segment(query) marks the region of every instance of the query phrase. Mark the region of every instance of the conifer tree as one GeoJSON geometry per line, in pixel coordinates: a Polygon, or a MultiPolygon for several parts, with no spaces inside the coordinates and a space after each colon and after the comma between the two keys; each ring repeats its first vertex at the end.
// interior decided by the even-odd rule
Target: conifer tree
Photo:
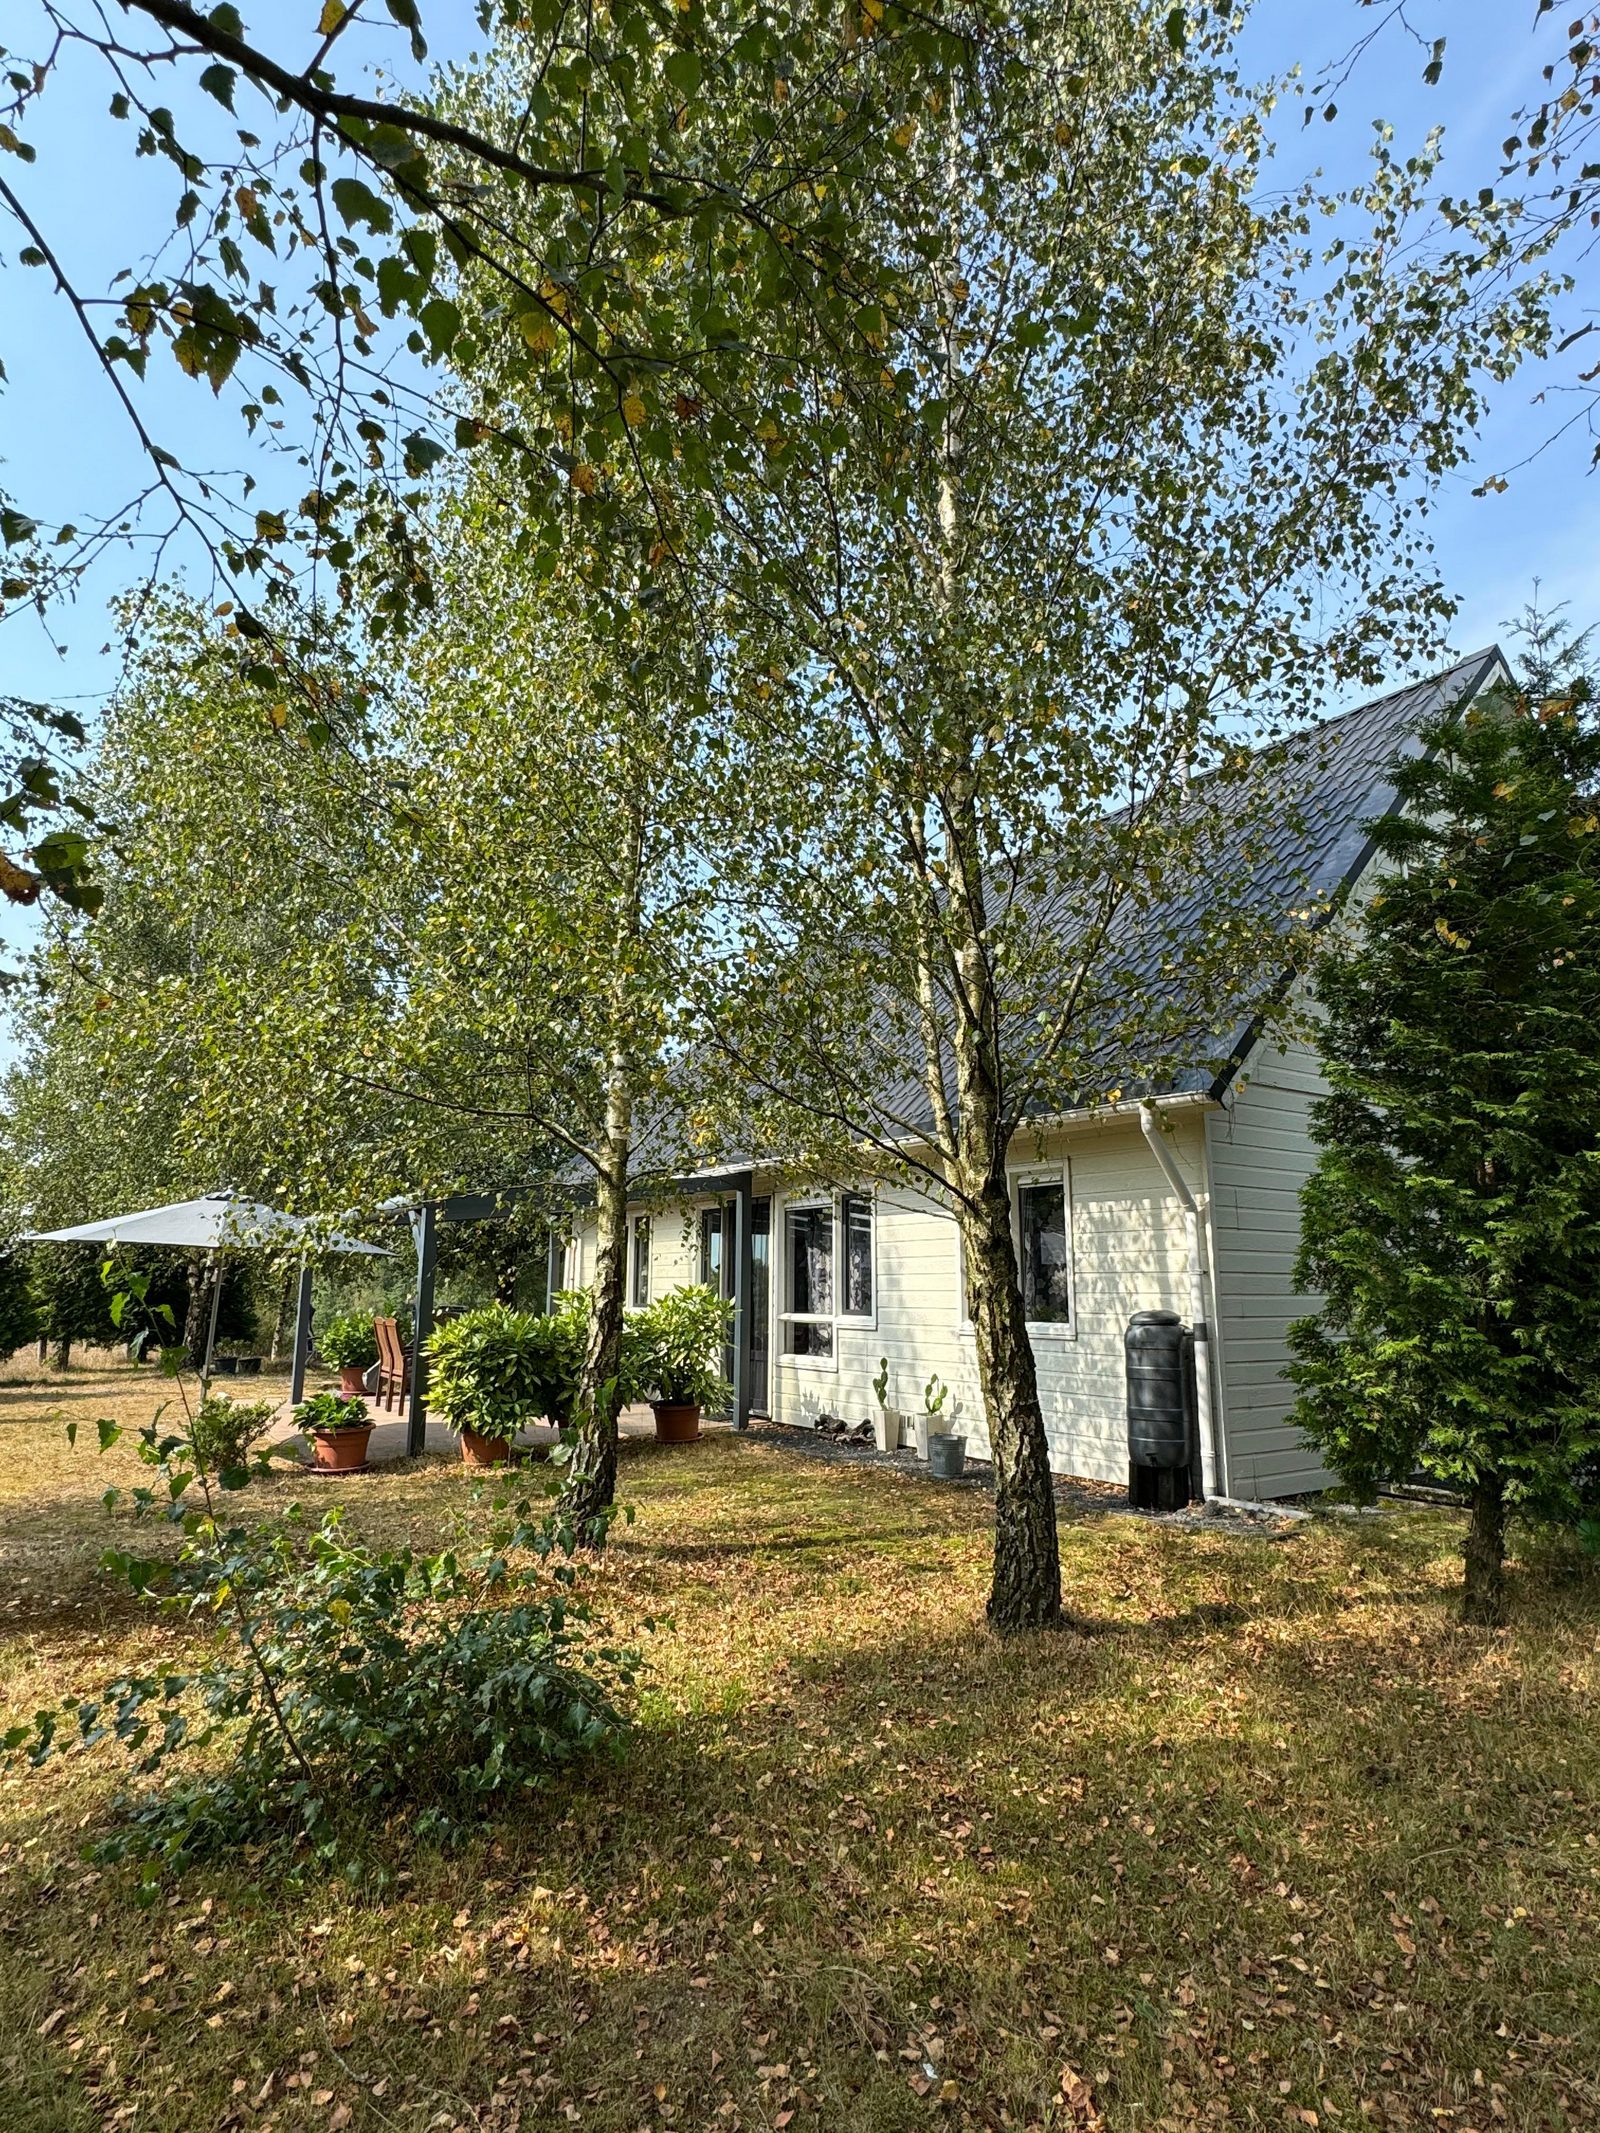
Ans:
{"type": "Polygon", "coordinates": [[[1600,736],[1583,691],[1544,700],[1503,690],[1421,736],[1425,752],[1399,765],[1394,781],[1403,807],[1373,828],[1382,863],[1377,886],[1318,974],[1329,1095],[1314,1107],[1312,1131],[1322,1156],[1304,1191],[1299,1286],[1325,1294],[1323,1309],[1291,1328],[1299,1422],[1334,1471],[1363,1495],[1412,1472],[1461,1490],[1469,1503],[1462,1618],[1486,1626],[1502,1620],[1507,1517],[1571,1517],[1583,1460],[1600,1445],[1600,736]]]}

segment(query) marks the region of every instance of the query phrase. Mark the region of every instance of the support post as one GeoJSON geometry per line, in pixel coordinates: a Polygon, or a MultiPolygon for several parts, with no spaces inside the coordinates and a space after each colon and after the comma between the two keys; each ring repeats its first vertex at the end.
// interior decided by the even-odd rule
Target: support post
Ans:
{"type": "Polygon", "coordinates": [[[753,1397],[753,1373],[752,1360],[753,1318],[751,1303],[753,1284],[753,1172],[744,1172],[737,1181],[734,1206],[736,1227],[733,1257],[734,1295],[734,1382],[733,1423],[735,1430],[748,1430],[753,1397]]]}
{"type": "Polygon", "coordinates": [[[437,1203],[423,1203],[413,1224],[418,1260],[411,1359],[411,1392],[408,1410],[407,1451],[410,1456],[420,1455],[425,1443],[426,1405],[426,1366],[425,1343],[432,1329],[437,1248],[437,1203]]]}
{"type": "Polygon", "coordinates": [[[202,1395],[208,1392],[213,1363],[222,1287],[225,1269],[220,1250],[213,1249],[211,1266],[211,1298],[201,1376],[202,1395]]]}
{"type": "Polygon", "coordinates": [[[290,1400],[297,1405],[304,1397],[305,1380],[309,1355],[312,1317],[313,1279],[311,1263],[307,1260],[302,1263],[298,1278],[296,1313],[292,1360],[290,1400]]]}

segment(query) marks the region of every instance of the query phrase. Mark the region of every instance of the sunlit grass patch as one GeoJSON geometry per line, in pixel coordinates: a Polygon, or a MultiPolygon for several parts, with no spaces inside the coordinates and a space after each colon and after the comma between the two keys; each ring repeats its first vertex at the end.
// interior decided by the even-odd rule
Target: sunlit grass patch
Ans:
{"type": "MultiPolygon", "coordinates": [[[[372,1851],[399,1879],[384,1893],[310,1875],[299,1889],[251,1858],[196,1873],[144,1912],[125,1878],[79,1860],[80,1829],[103,1821],[116,1772],[98,1761],[9,1776],[0,1795],[0,2080],[9,2128],[274,2126],[900,2129],[1084,2126],[1083,2082],[1109,2127],[1351,2126],[1580,2128],[1600,2114],[1600,1997],[1594,1950],[1600,1870],[1600,1779],[1593,1739],[1600,1595],[1559,1562],[1518,1571],[1513,1630],[1490,1638],[1452,1624],[1452,1522],[1437,1512],[1314,1522],[1283,1543],[1179,1534],[1105,1515],[1063,1529],[1071,1596],[1096,1633],[995,1643],[983,1632],[988,1506],[979,1495],[722,1439],[677,1454],[628,1448],[622,1486],[638,1510],[592,1578],[596,1602],[621,1627],[660,1616],[625,1766],[559,1784],[455,1851],[415,1850],[379,1832],[372,1851]]],[[[107,1536],[101,1460],[65,1449],[48,1394],[0,1410],[0,1691],[12,1713],[153,1652],[165,1630],[107,1595],[92,1565],[107,1536]]],[[[437,1544],[471,1495],[460,1466],[438,1460],[370,1475],[341,1494],[362,1531],[437,1544]]],[[[134,1418],[149,1385],[68,1383],[73,1408],[134,1418]]],[[[266,1506],[309,1486],[288,1475],[244,1500],[266,1506]]]]}

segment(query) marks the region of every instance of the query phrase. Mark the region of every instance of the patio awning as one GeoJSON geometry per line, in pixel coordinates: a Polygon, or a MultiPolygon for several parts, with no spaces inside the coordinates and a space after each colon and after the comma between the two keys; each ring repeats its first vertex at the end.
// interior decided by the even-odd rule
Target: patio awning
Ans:
{"type": "Polygon", "coordinates": [[[206,1251],[279,1247],[302,1242],[318,1250],[355,1255],[390,1256],[383,1248],[337,1234],[320,1236],[315,1219],[294,1216],[232,1192],[219,1192],[194,1199],[52,1231],[29,1233],[23,1241],[153,1246],[206,1251]]]}
{"type": "MultiPolygon", "coordinates": [[[[298,1401],[302,1394],[310,1339],[312,1258],[321,1252],[368,1256],[391,1256],[385,1249],[337,1233],[321,1234],[316,1219],[293,1216],[231,1191],[221,1191],[185,1201],[47,1232],[30,1232],[22,1241],[94,1244],[106,1247],[141,1246],[208,1252],[216,1261],[224,1252],[303,1246],[290,1397],[298,1401]]],[[[210,1383],[222,1282],[214,1278],[209,1320],[201,1366],[202,1383],[210,1383]]]]}

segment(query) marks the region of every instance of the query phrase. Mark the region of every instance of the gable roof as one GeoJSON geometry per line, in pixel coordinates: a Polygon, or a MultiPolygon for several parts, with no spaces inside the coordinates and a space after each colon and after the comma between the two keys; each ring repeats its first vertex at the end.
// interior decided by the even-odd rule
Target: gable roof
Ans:
{"type": "MultiPolygon", "coordinates": [[[[1330,917],[1372,856],[1371,824],[1398,804],[1387,771],[1396,758],[1421,752],[1417,733],[1440,715],[1463,706],[1506,666],[1498,647],[1487,647],[1437,674],[1271,742],[1250,754],[1240,778],[1197,781],[1184,809],[1211,817],[1216,830],[1187,878],[1150,906],[1120,914],[1107,940],[1100,973],[1092,984],[1109,1027],[1115,1027],[1117,997],[1145,1004],[1144,1028],[1124,1026],[1079,1061],[1086,1081],[1074,1098],[1041,1104],[1028,1115],[1059,1115],[1092,1103],[1097,1092],[1116,1089],[1127,1096],[1199,1092],[1219,1099],[1240,1070],[1270,1008],[1293,976],[1293,940],[1330,917]],[[1244,923],[1246,941],[1233,969],[1204,969],[1206,933],[1219,912],[1244,923]]],[[[1030,934],[1051,944],[1063,973],[1071,968],[1081,931],[1070,887],[1030,899],[1023,890],[1030,934]]],[[[910,1075],[897,1091],[898,1114],[925,1131],[932,1123],[919,1075],[910,1075]]],[[[1019,1027],[1012,1052],[1019,1068],[1026,1038],[1019,1027]]]]}
{"type": "MultiPolygon", "coordinates": [[[[1399,804],[1387,771],[1397,757],[1421,754],[1418,732],[1443,713],[1465,707],[1491,680],[1510,673],[1499,647],[1490,645],[1433,677],[1387,694],[1285,738],[1261,752],[1260,762],[1273,770],[1275,794],[1284,802],[1280,828],[1268,839],[1259,839],[1260,857],[1252,871],[1248,893],[1251,909],[1270,919],[1308,901],[1323,903],[1330,914],[1367,866],[1374,850],[1369,826],[1399,804]]],[[[1258,1036],[1268,996],[1284,982],[1285,969],[1237,993],[1231,1019],[1220,1018],[1219,1036],[1227,1032],[1226,1063],[1219,1071],[1200,1063],[1174,1080],[1173,1087],[1223,1094],[1258,1036]]]]}
{"type": "MultiPolygon", "coordinates": [[[[1369,825],[1398,804],[1386,771],[1397,756],[1422,752],[1417,733],[1440,714],[1463,706],[1507,666],[1493,645],[1434,675],[1281,738],[1251,755],[1249,777],[1208,790],[1209,780],[1196,781],[1193,804],[1222,811],[1218,843],[1209,849],[1204,875],[1116,928],[1111,986],[1120,970],[1133,993],[1167,1015],[1166,1034],[1110,1045],[1092,1059],[1093,1090],[1119,1089],[1125,1097],[1185,1093],[1221,1097],[1242,1068],[1271,1007],[1293,975],[1289,936],[1303,932],[1308,905],[1331,915],[1372,857],[1369,825]],[[1257,948],[1224,997],[1184,994],[1183,971],[1171,969],[1173,944],[1199,940],[1218,899],[1217,882],[1228,881],[1234,906],[1259,925],[1257,948]],[[1185,1063],[1145,1080],[1126,1055],[1135,1048],[1185,1063]],[[1281,961],[1258,945],[1276,934],[1284,941],[1281,961]],[[1262,814],[1263,779],[1273,805],[1269,821],[1262,814]]],[[[1031,902],[1029,927],[1059,945],[1062,970],[1069,968],[1076,926],[1069,895],[1058,891],[1031,902]]],[[[931,1112],[920,1071],[909,1071],[885,1094],[884,1109],[917,1136],[932,1129],[931,1112]]],[[[717,1165],[690,1173],[712,1189],[728,1175],[763,1159],[750,1148],[724,1152],[717,1165]]],[[[1090,1087],[1075,1099],[1040,1107],[1057,1118],[1092,1102],[1090,1087]]],[[[677,1122],[669,1105],[655,1125],[677,1122]]]]}

